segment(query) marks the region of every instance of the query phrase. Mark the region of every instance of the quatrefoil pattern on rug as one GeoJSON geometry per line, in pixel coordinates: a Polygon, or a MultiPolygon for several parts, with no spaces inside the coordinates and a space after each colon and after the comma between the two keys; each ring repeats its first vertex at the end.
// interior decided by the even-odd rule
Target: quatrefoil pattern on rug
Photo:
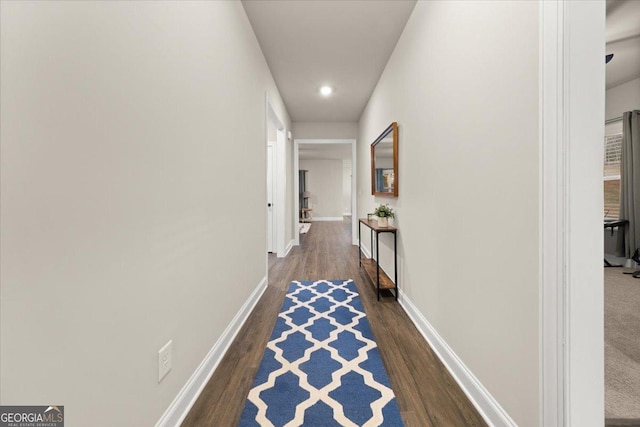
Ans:
{"type": "Polygon", "coordinates": [[[398,406],[353,280],[320,280],[303,282],[294,281],[290,285],[283,305],[245,405],[240,422],[240,427],[257,426],[350,426],[403,426],[398,406]]]}

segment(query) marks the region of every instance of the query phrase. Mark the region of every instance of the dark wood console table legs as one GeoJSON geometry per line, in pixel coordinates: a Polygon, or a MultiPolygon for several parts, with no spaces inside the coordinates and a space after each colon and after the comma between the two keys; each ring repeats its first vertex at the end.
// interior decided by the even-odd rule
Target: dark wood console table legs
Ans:
{"type": "Polygon", "coordinates": [[[393,290],[397,302],[399,293],[397,284],[398,280],[397,269],[398,264],[397,259],[397,228],[393,227],[380,227],[376,221],[365,219],[360,219],[358,224],[359,260],[359,266],[364,268],[367,275],[376,289],[378,302],[380,299],[380,290],[393,290]],[[394,281],[392,282],[388,275],[380,268],[379,261],[379,233],[392,233],[394,237],[394,281]],[[373,236],[375,233],[375,258],[362,259],[361,231],[360,224],[363,224],[372,230],[370,232],[371,243],[373,244],[373,236]]]}

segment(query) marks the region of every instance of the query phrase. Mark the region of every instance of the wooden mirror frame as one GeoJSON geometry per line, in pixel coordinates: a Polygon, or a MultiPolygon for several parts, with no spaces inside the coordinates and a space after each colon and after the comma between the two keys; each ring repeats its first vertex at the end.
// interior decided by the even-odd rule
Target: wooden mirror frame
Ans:
{"type": "Polygon", "coordinates": [[[382,132],[371,145],[371,183],[372,195],[375,196],[398,197],[398,191],[399,187],[398,180],[398,126],[397,122],[392,122],[391,125],[382,132]],[[393,163],[394,179],[393,192],[376,192],[376,176],[375,153],[375,146],[390,134],[388,133],[393,133],[393,163]]]}

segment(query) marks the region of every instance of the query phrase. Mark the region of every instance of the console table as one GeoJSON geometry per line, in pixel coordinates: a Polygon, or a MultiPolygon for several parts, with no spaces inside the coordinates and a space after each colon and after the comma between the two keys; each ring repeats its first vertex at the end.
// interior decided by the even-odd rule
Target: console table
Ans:
{"type": "Polygon", "coordinates": [[[359,219],[358,229],[359,253],[359,265],[364,268],[367,275],[376,288],[378,302],[380,299],[380,290],[393,290],[395,295],[395,299],[398,300],[397,273],[397,228],[393,227],[379,227],[377,220],[359,219]],[[392,233],[394,238],[394,281],[392,281],[384,271],[380,269],[379,262],[379,233],[392,233]],[[371,241],[373,244],[373,236],[375,233],[375,259],[371,258],[362,259],[361,231],[361,223],[369,228],[371,235],[371,241]]]}

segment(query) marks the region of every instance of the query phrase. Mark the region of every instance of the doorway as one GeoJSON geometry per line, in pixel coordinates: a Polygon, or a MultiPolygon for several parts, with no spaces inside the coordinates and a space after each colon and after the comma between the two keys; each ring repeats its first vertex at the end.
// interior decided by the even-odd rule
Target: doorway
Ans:
{"type": "MultiPolygon", "coordinates": [[[[604,235],[605,266],[614,268],[604,268],[604,303],[605,427],[627,426],[640,427],[640,333],[638,314],[640,307],[640,280],[631,276],[640,266],[632,258],[636,245],[633,231],[637,224],[637,219],[629,209],[621,209],[621,197],[626,206],[634,206],[633,191],[622,191],[623,169],[634,163],[635,150],[624,149],[627,130],[632,135],[635,131],[631,126],[632,120],[623,120],[625,113],[640,109],[640,22],[640,2],[632,0],[608,0],[606,4],[606,37],[605,94],[604,173],[603,177],[605,230],[604,235]],[[631,253],[626,249],[630,245],[631,253]]],[[[625,184],[626,188],[633,187],[628,180],[625,184]]]]}
{"type": "Polygon", "coordinates": [[[275,221],[276,217],[274,210],[274,193],[275,151],[275,136],[276,138],[275,127],[274,129],[270,122],[268,128],[269,138],[267,144],[267,175],[266,179],[267,185],[267,252],[272,253],[276,250],[275,248],[277,225],[275,221]],[[273,130],[273,139],[271,139],[271,130],[273,130]]]}
{"type": "MultiPolygon", "coordinates": [[[[300,245],[300,211],[301,201],[300,184],[299,170],[306,169],[300,166],[306,162],[325,160],[335,163],[334,168],[339,183],[335,185],[331,198],[334,202],[332,207],[320,211],[314,210],[312,217],[321,220],[343,220],[343,217],[350,218],[352,244],[357,244],[357,221],[356,172],[356,139],[295,139],[294,144],[294,202],[296,231],[294,235],[294,245],[300,245]],[[306,154],[301,155],[301,150],[306,154]],[[345,202],[348,196],[349,201],[345,202]]],[[[307,183],[305,190],[308,199],[304,203],[310,203],[312,210],[314,203],[319,202],[318,196],[308,184],[314,180],[313,171],[308,171],[306,175],[307,183]]],[[[324,189],[317,189],[321,192],[328,191],[324,189]]]]}
{"type": "Polygon", "coordinates": [[[285,235],[287,228],[285,223],[287,174],[286,161],[286,131],[284,123],[276,113],[267,95],[266,100],[266,152],[267,162],[266,175],[267,196],[266,205],[267,253],[274,253],[279,257],[285,257],[285,235]]]}

